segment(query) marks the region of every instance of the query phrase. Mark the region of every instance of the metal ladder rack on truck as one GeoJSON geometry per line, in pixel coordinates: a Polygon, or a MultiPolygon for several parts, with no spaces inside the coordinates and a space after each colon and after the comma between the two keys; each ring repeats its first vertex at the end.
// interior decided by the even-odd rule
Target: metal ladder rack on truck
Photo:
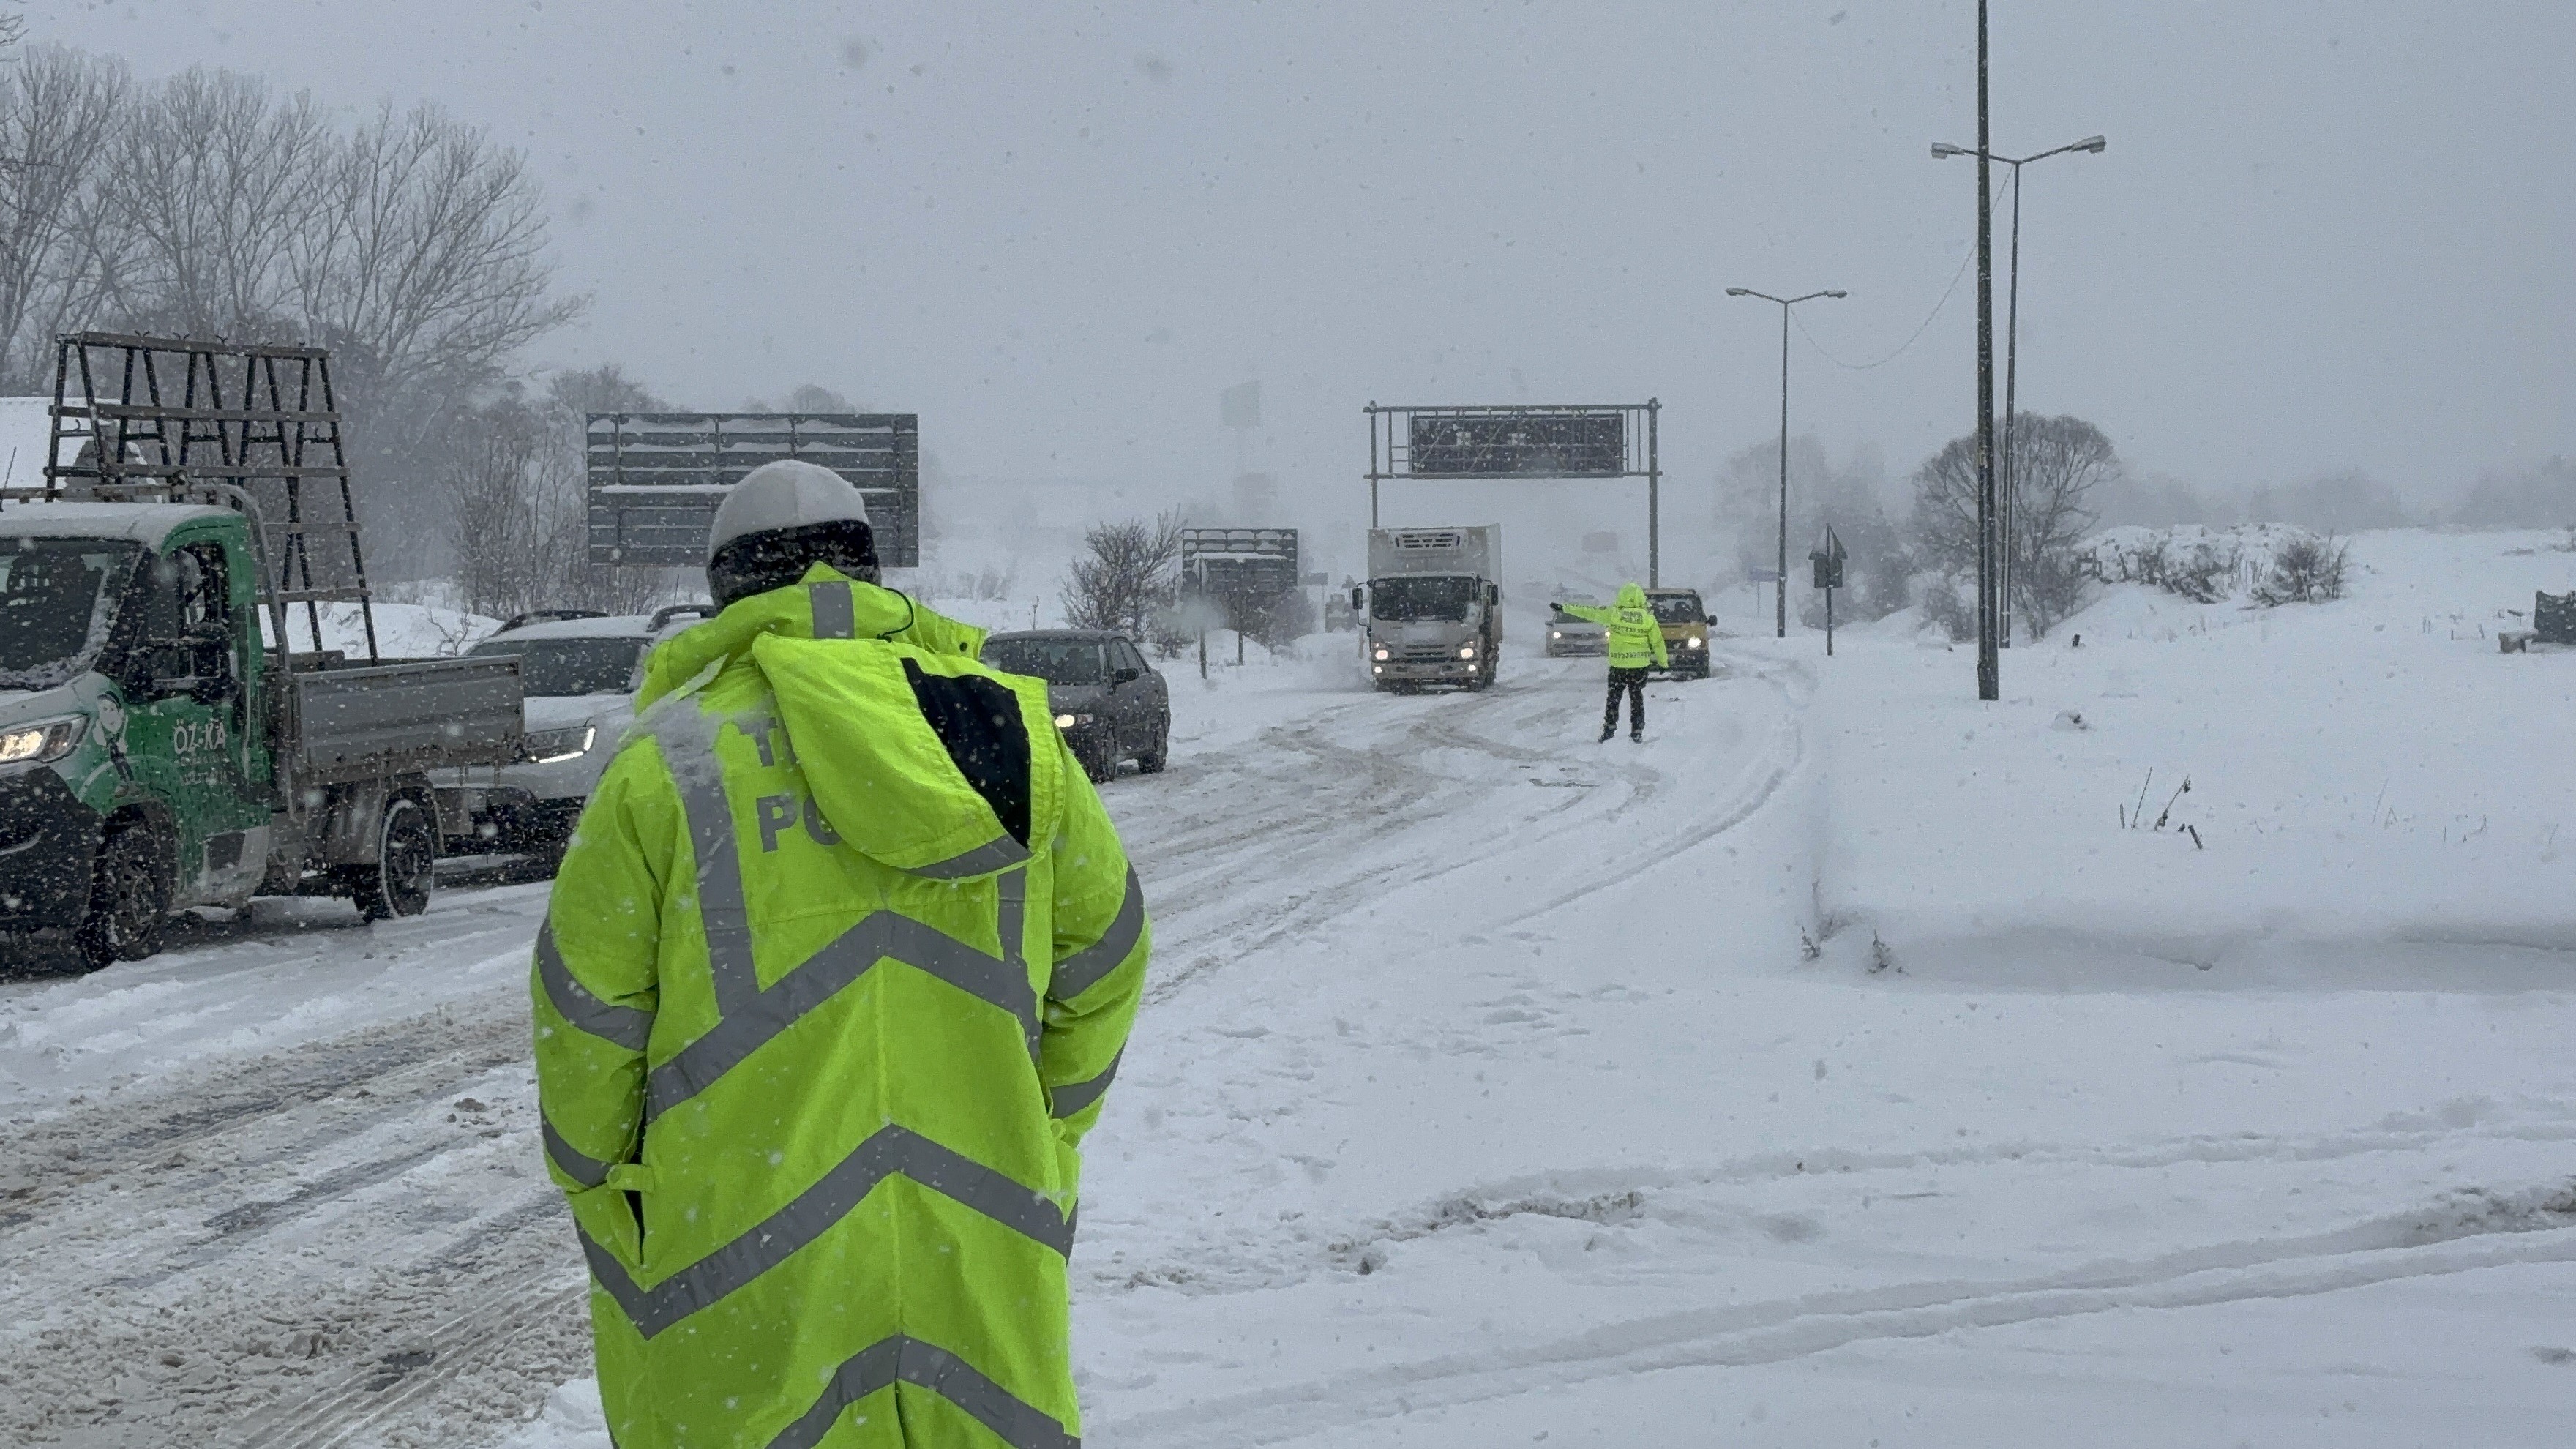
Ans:
{"type": "Polygon", "coordinates": [[[42,487],[0,488],[0,932],[68,934],[90,966],[153,954],[168,913],[196,905],[239,907],[258,894],[346,895],[371,919],[421,912],[433,883],[443,806],[431,770],[514,757],[521,745],[521,688],[516,658],[395,660],[380,654],[342,430],[325,350],[82,332],[61,337],[42,487]],[[353,637],[335,649],[325,626],[353,637]],[[293,648],[298,623],[311,647],[293,648]]]}
{"type": "Polygon", "coordinates": [[[1350,591],[1353,610],[1366,609],[1365,647],[1374,688],[1381,691],[1414,689],[1427,685],[1455,685],[1481,691],[1496,679],[1502,631],[1499,582],[1500,525],[1370,530],[1368,584],[1350,591]]]}

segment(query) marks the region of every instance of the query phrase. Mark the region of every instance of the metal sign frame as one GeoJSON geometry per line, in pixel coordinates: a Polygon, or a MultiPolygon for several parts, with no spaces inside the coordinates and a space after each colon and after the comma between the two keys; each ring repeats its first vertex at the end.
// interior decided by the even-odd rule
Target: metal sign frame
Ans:
{"type": "Polygon", "coordinates": [[[1247,595],[1284,593],[1299,587],[1300,535],[1296,528],[1185,528],[1179,532],[1179,564],[1184,588],[1197,581],[1211,595],[1233,592],[1247,595]]]}
{"type": "Polygon", "coordinates": [[[1302,586],[1299,530],[1292,528],[1191,528],[1180,530],[1179,570],[1182,593],[1224,604],[1231,623],[1236,605],[1257,606],[1297,591],[1302,586]]]}
{"type": "Polygon", "coordinates": [[[673,567],[703,564],[708,527],[723,496],[750,470],[768,462],[797,458],[831,468],[865,496],[880,564],[892,569],[919,565],[920,518],[918,417],[914,414],[709,413],[589,413],[585,433],[589,559],[600,564],[673,567]]]}
{"type": "Polygon", "coordinates": [[[1388,482],[1530,481],[1549,478],[1597,481],[1643,478],[1647,484],[1649,563],[1649,586],[1660,585],[1660,468],[1658,450],[1659,399],[1641,403],[1588,405],[1388,406],[1371,401],[1364,409],[1370,435],[1369,486],[1372,530],[1380,527],[1381,485],[1388,482]],[[1446,459],[1429,471],[1417,469],[1414,453],[1417,423],[1452,419],[1486,428],[1518,418],[1530,421],[1533,433],[1546,431],[1546,425],[1617,419],[1619,430],[1616,466],[1583,467],[1576,471],[1549,471],[1547,452],[1565,442],[1505,440],[1482,445],[1488,467],[1472,456],[1453,468],[1446,459]]]}
{"type": "Polygon", "coordinates": [[[51,435],[42,489],[7,489],[8,498],[52,500],[81,496],[132,501],[203,499],[235,507],[250,517],[265,579],[262,594],[274,647],[294,667],[287,633],[291,606],[301,604],[316,659],[325,654],[321,604],[355,603],[370,662],[381,658],[343,431],[326,348],[77,331],[59,336],[51,435]]]}

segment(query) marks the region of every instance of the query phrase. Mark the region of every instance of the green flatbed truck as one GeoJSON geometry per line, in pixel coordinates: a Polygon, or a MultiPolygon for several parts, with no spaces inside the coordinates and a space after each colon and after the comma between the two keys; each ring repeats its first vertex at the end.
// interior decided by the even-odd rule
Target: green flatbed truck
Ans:
{"type": "Polygon", "coordinates": [[[442,831],[433,770],[516,758],[523,724],[516,658],[390,660],[375,656],[373,619],[320,351],[76,334],[62,346],[162,357],[164,375],[188,367],[188,396],[139,395],[130,374],[107,388],[68,382],[57,400],[44,487],[0,490],[0,933],[68,936],[91,967],[153,954],[169,913],[194,906],[238,907],[259,894],[342,894],[370,918],[414,914],[426,908],[442,831]],[[363,625],[366,658],[324,646],[326,603],[363,625]],[[282,367],[320,388],[261,392],[282,367]],[[313,648],[283,649],[300,612],[313,648]]]}

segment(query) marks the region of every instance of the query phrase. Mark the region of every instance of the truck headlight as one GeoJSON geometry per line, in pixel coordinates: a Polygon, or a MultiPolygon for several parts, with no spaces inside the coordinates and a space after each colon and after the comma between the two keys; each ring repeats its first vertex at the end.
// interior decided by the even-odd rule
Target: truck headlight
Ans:
{"type": "Polygon", "coordinates": [[[0,765],[26,763],[51,763],[68,755],[85,733],[88,721],[85,717],[72,716],[19,726],[0,734],[0,765]]]}
{"type": "Polygon", "coordinates": [[[1375,648],[1373,654],[1374,659],[1381,662],[1386,661],[1391,657],[1389,647],[1381,645],[1375,648]]]}
{"type": "Polygon", "coordinates": [[[1693,649],[1705,648],[1704,639],[1698,636],[1692,636],[1685,641],[1685,647],[1693,649]]]}
{"type": "Polygon", "coordinates": [[[1462,645],[1457,656],[1462,659],[1473,659],[1477,653],[1474,644],[1462,645]]]}
{"type": "Polygon", "coordinates": [[[584,725],[529,733],[522,738],[521,755],[526,762],[540,764],[556,763],[577,758],[587,752],[595,742],[596,726],[584,725]]]}

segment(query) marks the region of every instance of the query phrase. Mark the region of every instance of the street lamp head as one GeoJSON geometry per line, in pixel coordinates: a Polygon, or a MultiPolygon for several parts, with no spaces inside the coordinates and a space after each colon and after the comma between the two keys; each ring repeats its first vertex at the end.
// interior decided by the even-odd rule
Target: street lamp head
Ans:
{"type": "Polygon", "coordinates": [[[1727,296],[1736,297],[1750,295],[1750,289],[1738,287],[1730,287],[1724,290],[1727,296]]]}
{"type": "Polygon", "coordinates": [[[1824,296],[1838,299],[1847,297],[1848,293],[1844,290],[1830,290],[1823,293],[1824,296]]]}
{"type": "Polygon", "coordinates": [[[2104,136],[2095,135],[2077,143],[2077,148],[2094,154],[2100,154],[2106,149],[2107,141],[2104,136]]]}
{"type": "Polygon", "coordinates": [[[1947,143],[1933,143],[1931,147],[1931,155],[1937,159],[1971,154],[1967,149],[1947,143]]]}

